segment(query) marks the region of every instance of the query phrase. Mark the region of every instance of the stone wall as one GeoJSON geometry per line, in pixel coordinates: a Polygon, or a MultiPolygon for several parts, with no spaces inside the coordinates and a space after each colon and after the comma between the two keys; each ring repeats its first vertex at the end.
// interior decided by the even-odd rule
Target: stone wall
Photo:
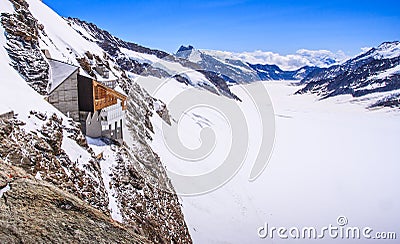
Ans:
{"type": "Polygon", "coordinates": [[[71,118],[75,121],[79,122],[79,116],[78,93],[78,79],[77,81],[78,70],[77,70],[69,77],[58,87],[49,95],[48,101],[65,115],[71,118]]]}

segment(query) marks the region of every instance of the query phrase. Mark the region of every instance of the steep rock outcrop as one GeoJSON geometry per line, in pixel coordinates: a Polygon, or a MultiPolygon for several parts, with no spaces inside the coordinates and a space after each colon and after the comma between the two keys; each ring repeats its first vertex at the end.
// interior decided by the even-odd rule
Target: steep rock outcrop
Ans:
{"type": "Polygon", "coordinates": [[[43,95],[46,94],[46,89],[49,77],[49,66],[42,53],[39,46],[38,35],[39,31],[44,28],[32,15],[29,10],[29,5],[23,0],[10,0],[14,6],[15,12],[13,13],[1,13],[1,23],[6,32],[7,42],[7,46],[6,48],[12,61],[12,66],[21,74],[31,87],[35,89],[39,93],[43,95]]]}
{"type": "Polygon", "coordinates": [[[136,234],[89,205],[75,196],[66,192],[47,182],[36,179],[19,167],[11,166],[0,160],[0,191],[3,191],[0,197],[0,242],[3,243],[149,243],[151,242],[136,234]]]}
{"type": "Polygon", "coordinates": [[[91,205],[108,214],[108,201],[102,180],[100,169],[93,153],[92,159],[87,162],[79,162],[79,158],[73,162],[63,149],[62,146],[64,135],[82,141],[82,136],[80,131],[72,124],[68,129],[64,130],[61,119],[54,115],[48,117],[44,115],[39,116],[39,112],[32,112],[32,123],[39,123],[39,120],[44,120],[44,124],[42,128],[36,131],[27,131],[24,127],[24,122],[17,120],[0,120],[0,142],[2,146],[0,149],[0,159],[2,159],[7,163],[21,168],[31,175],[49,182],[77,196],[91,205]]]}

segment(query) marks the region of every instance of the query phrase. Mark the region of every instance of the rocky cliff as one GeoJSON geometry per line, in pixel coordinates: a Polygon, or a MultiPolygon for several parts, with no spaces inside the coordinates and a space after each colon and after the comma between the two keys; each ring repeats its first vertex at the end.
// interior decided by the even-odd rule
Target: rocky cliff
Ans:
{"type": "MultiPolygon", "coordinates": [[[[49,106],[44,99],[32,107],[38,107],[28,113],[22,110],[16,110],[16,116],[10,120],[0,120],[0,141],[2,145],[0,152],[1,165],[22,170],[27,180],[19,179],[9,184],[12,189],[3,195],[13,197],[14,201],[7,201],[8,207],[16,204],[15,208],[3,213],[2,223],[5,227],[1,240],[12,242],[71,242],[129,243],[136,242],[171,243],[191,243],[191,238],[184,219],[179,200],[170,183],[163,165],[158,156],[153,152],[148,144],[152,133],[151,116],[159,116],[167,122],[169,118],[168,111],[162,101],[153,98],[138,86],[130,75],[132,70],[125,69],[116,59],[102,49],[98,43],[89,42],[68,25],[66,21],[38,0],[10,0],[10,10],[1,13],[1,22],[5,37],[2,45],[8,54],[7,58],[1,56],[2,60],[11,59],[10,65],[17,71],[12,79],[20,79],[20,74],[33,89],[45,98],[50,75],[47,60],[42,51],[46,50],[55,58],[65,62],[80,66],[82,74],[101,79],[101,74],[96,72],[96,67],[103,66],[110,72],[111,79],[116,79],[121,89],[135,99],[128,107],[132,144],[117,145],[110,141],[105,141],[100,148],[88,142],[77,124],[49,106]],[[28,214],[13,220],[14,215],[24,210],[28,210],[33,220],[28,223],[23,223],[28,214]],[[40,228],[37,234],[28,229],[40,228]],[[23,199],[30,195],[33,195],[24,204],[23,199]],[[110,158],[100,157],[105,153],[110,158]],[[54,219],[47,218],[54,215],[54,219]]],[[[163,53],[130,44],[127,48],[134,49],[151,55],[163,57],[163,53]]],[[[139,67],[149,70],[144,64],[139,67]]]]}
{"type": "Polygon", "coordinates": [[[62,190],[49,182],[35,179],[32,175],[28,173],[21,168],[9,165],[0,159],[0,242],[3,243],[150,243],[150,241],[134,233],[130,230],[119,223],[114,221],[102,212],[92,207],[74,195],[62,190]]]}

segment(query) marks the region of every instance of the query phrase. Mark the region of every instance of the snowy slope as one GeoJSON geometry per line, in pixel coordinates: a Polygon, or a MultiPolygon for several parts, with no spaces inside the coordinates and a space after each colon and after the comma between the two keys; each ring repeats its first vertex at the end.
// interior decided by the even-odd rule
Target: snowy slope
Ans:
{"type": "Polygon", "coordinates": [[[95,139],[87,137],[88,143],[97,155],[103,154],[104,161],[103,159],[100,164],[102,176],[107,193],[109,200],[109,205],[108,207],[110,211],[112,218],[117,221],[122,223],[123,219],[118,202],[115,189],[112,186],[112,181],[111,177],[113,173],[112,174],[112,169],[117,166],[116,159],[117,159],[115,151],[111,149],[112,147],[106,144],[99,139],[95,139]]]}
{"type": "MultiPolygon", "coordinates": [[[[400,44],[399,40],[394,42],[385,42],[380,45],[376,48],[373,48],[368,51],[365,56],[362,56],[363,59],[370,58],[368,57],[372,57],[375,59],[389,59],[394,58],[400,56],[400,44]]],[[[358,59],[354,60],[357,61],[357,60],[358,59]]]]}
{"type": "Polygon", "coordinates": [[[121,50],[123,54],[127,55],[131,59],[138,61],[142,63],[150,63],[153,67],[161,69],[167,71],[170,76],[172,77],[176,75],[182,75],[186,77],[190,81],[192,86],[197,87],[202,87],[199,85],[205,85],[213,88],[216,90],[218,90],[216,86],[209,81],[204,75],[192,69],[183,66],[179,63],[170,61],[163,59],[161,59],[153,55],[145,54],[137,52],[122,48],[121,50]]]}
{"type": "MultiPolygon", "coordinates": [[[[185,216],[195,243],[310,243],[310,240],[298,240],[260,239],[257,235],[257,229],[268,222],[270,226],[281,227],[310,227],[321,228],[330,224],[335,225],[338,217],[344,215],[349,219],[349,226],[370,227],[377,231],[398,231],[395,227],[399,225],[400,203],[397,173],[400,169],[397,146],[400,142],[399,136],[400,130],[400,117],[397,111],[383,110],[368,113],[362,101],[355,102],[351,96],[341,96],[317,102],[314,95],[291,96],[297,88],[288,82],[265,83],[273,102],[276,122],[276,141],[271,160],[262,175],[253,182],[249,182],[249,176],[261,138],[259,119],[251,109],[252,102],[238,85],[232,89],[244,101],[240,105],[246,109],[249,126],[249,149],[245,163],[238,173],[224,186],[212,192],[195,196],[182,196],[185,216]]],[[[152,146],[160,155],[170,171],[191,175],[196,175],[214,170],[229,151],[231,143],[226,120],[213,110],[205,108],[190,109],[181,115],[175,113],[179,110],[172,101],[187,90],[172,83],[163,85],[161,91],[156,94],[169,104],[173,120],[179,121],[179,137],[184,145],[192,149],[201,146],[200,130],[204,127],[210,127],[216,134],[217,139],[214,151],[201,160],[189,163],[173,153],[164,140],[164,129],[160,121],[154,116],[153,120],[156,134],[152,146]]],[[[337,243],[332,239],[323,239],[321,243],[337,243]]],[[[342,242],[365,243],[365,240],[352,241],[340,240],[342,242]]],[[[368,240],[373,244],[379,241],[368,240]]],[[[148,90],[155,89],[149,85],[148,90]]]]}
{"type": "Polygon", "coordinates": [[[47,6],[42,1],[34,0],[26,0],[29,5],[29,9],[33,15],[44,27],[46,36],[41,33],[40,40],[40,47],[43,49],[48,49],[52,58],[63,61],[70,62],[76,65],[78,65],[76,58],[78,56],[82,56],[87,51],[100,55],[104,54],[103,53],[102,49],[95,44],[86,40],[69,26],[66,21],[47,6]]]}
{"type": "MultiPolygon", "coordinates": [[[[1,89],[3,94],[0,98],[0,103],[4,107],[11,108],[17,115],[18,113],[20,119],[24,121],[28,121],[29,112],[32,110],[37,110],[51,114],[51,113],[55,113],[67,122],[67,118],[51,105],[45,101],[43,97],[36,93],[33,89],[28,86],[26,82],[19,74],[19,73],[10,66],[11,61],[5,48],[6,44],[6,39],[4,35],[0,35],[0,51],[1,89]]],[[[2,12],[12,12],[14,9],[9,1],[1,0],[1,6],[2,12]]],[[[0,25],[0,32],[4,33],[4,28],[0,25]]],[[[40,128],[40,124],[34,127],[36,128],[40,128]]],[[[29,127],[29,123],[27,129],[34,129],[29,127]]]]}
{"type": "Polygon", "coordinates": [[[7,13],[13,12],[14,9],[12,5],[9,1],[2,0],[1,2],[0,0],[0,8],[2,11],[3,12],[9,12],[7,13]]]}

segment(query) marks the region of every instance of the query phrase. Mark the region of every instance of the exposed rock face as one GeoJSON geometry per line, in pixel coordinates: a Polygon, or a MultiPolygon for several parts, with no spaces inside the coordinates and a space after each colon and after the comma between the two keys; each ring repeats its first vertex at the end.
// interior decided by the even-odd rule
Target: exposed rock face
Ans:
{"type": "MultiPolygon", "coordinates": [[[[220,91],[222,91],[225,96],[235,99],[240,101],[239,97],[232,93],[227,85],[225,76],[222,75],[218,73],[211,71],[201,70],[199,70],[197,71],[205,75],[205,77],[212,81],[213,84],[221,88],[220,91]]],[[[210,91],[213,92],[213,90],[210,91]]]]}
{"type": "Polygon", "coordinates": [[[192,243],[190,235],[185,223],[178,199],[167,176],[159,158],[150,148],[141,146],[129,150],[123,149],[119,153],[118,163],[113,172],[114,177],[112,183],[116,190],[118,199],[121,204],[121,211],[125,224],[132,226],[136,233],[140,234],[155,243],[192,243]],[[146,177],[141,176],[146,175],[146,177]]]}
{"type": "MultiPolygon", "coordinates": [[[[400,88],[400,74],[398,70],[400,70],[400,42],[389,42],[381,44],[379,47],[372,49],[365,53],[347,61],[340,65],[336,65],[329,68],[322,69],[312,72],[301,81],[308,84],[305,87],[297,92],[297,94],[308,93],[306,92],[317,94],[322,98],[326,98],[346,94],[352,95],[354,97],[359,97],[373,93],[393,91],[400,88]]],[[[390,95],[371,106],[397,106],[398,102],[398,95],[390,95]]]]}
{"type": "MultiPolygon", "coordinates": [[[[106,225],[101,218],[97,224],[95,219],[87,219],[88,225],[82,224],[84,234],[74,231],[65,234],[65,238],[75,234],[77,239],[71,238],[71,242],[125,243],[125,236],[131,236],[131,231],[155,243],[192,243],[182,212],[180,204],[159,158],[148,145],[153,129],[150,118],[155,113],[168,123],[170,118],[165,103],[153,98],[129,77],[129,72],[160,77],[170,76],[165,70],[155,68],[148,64],[128,59],[120,59],[112,53],[118,54],[121,47],[165,58],[166,53],[145,48],[135,44],[123,42],[104,32],[99,38],[105,41],[97,42],[100,46],[107,47],[104,54],[78,53],[69,49],[84,71],[96,77],[96,67],[100,65],[106,67],[126,93],[131,92],[132,100],[128,106],[134,145],[108,146],[113,148],[116,166],[110,169],[112,176],[110,183],[115,191],[111,194],[106,188],[100,165],[102,158],[96,156],[77,125],[71,121],[64,122],[58,116],[32,110],[27,121],[12,120],[0,121],[0,160],[13,167],[19,167],[29,179],[37,178],[52,184],[61,190],[72,194],[110,217],[110,194],[114,195],[122,216],[122,223],[117,224],[127,229],[127,233],[119,234],[119,228],[114,239],[110,238],[107,232],[113,233],[113,228],[102,228],[106,225]],[[33,129],[26,123],[41,125],[33,129]],[[68,152],[66,144],[73,148],[73,152],[68,152]],[[100,235],[95,231],[104,232],[100,235]],[[98,225],[103,226],[99,230],[98,225]]],[[[2,23],[7,32],[9,55],[14,61],[13,65],[27,80],[29,85],[45,96],[49,73],[49,69],[38,45],[38,32],[41,39],[47,37],[44,26],[40,25],[29,12],[28,5],[24,0],[12,0],[15,7],[15,14],[3,14],[2,23]],[[19,21],[17,25],[12,24],[15,18],[19,21]]],[[[70,199],[66,202],[60,201],[52,205],[48,208],[53,211],[53,205],[64,210],[68,210],[69,216],[59,214],[72,222],[75,216],[80,221],[67,223],[66,231],[70,231],[80,225],[82,206],[70,199]]],[[[1,240],[9,241],[28,240],[32,234],[35,242],[66,242],[50,237],[44,241],[24,228],[29,228],[31,223],[27,223],[18,230],[13,228],[11,232],[5,232],[1,240]],[[18,233],[16,240],[13,233],[18,233]]],[[[46,220],[52,211],[44,211],[35,215],[54,227],[54,232],[59,231],[57,226],[50,220],[46,220]]],[[[39,211],[45,206],[39,200],[38,205],[32,204],[32,209],[39,211]]],[[[46,192],[36,198],[46,199],[50,193],[46,192]]],[[[39,232],[52,237],[53,230],[49,232],[39,232]]],[[[43,226],[33,220],[32,226],[43,226]]],[[[14,190],[18,188],[11,183],[10,187],[14,190]]],[[[48,43],[53,43],[49,38],[48,43]]]]}
{"type": "Polygon", "coordinates": [[[14,5],[15,11],[13,14],[6,13],[2,13],[1,18],[1,23],[6,31],[7,42],[9,55],[13,61],[12,65],[25,79],[29,84],[33,88],[39,93],[43,95],[46,94],[46,89],[49,77],[49,66],[39,48],[38,35],[40,28],[43,28],[28,10],[29,5],[23,0],[9,0],[14,5]]]}
{"type": "Polygon", "coordinates": [[[131,89],[127,115],[128,125],[134,144],[121,149],[117,155],[117,165],[114,169],[113,180],[114,187],[117,192],[118,198],[121,203],[121,211],[123,216],[127,223],[136,226],[136,230],[154,242],[161,243],[191,243],[190,235],[185,223],[178,198],[168,177],[162,163],[156,153],[152,150],[147,141],[150,139],[153,129],[150,118],[155,110],[166,123],[170,123],[170,118],[165,105],[160,101],[153,98],[144,90],[135,83],[131,89]],[[157,108],[154,107],[156,103],[157,108]]]}
{"type": "Polygon", "coordinates": [[[0,199],[0,242],[3,243],[150,243],[149,241],[127,229],[107,216],[103,213],[91,207],[86,203],[75,196],[61,190],[53,185],[40,180],[36,180],[22,169],[17,167],[9,166],[0,159],[0,190],[6,185],[10,189],[3,193],[0,199]]]}
{"type": "Polygon", "coordinates": [[[92,67],[86,57],[81,57],[83,58],[77,58],[77,60],[83,70],[85,71],[91,76],[95,78],[96,78],[96,76],[93,71],[92,67]]]}
{"type": "Polygon", "coordinates": [[[386,96],[374,103],[369,106],[369,108],[383,107],[400,108],[400,93],[395,93],[386,96]]]}
{"type": "MultiPolygon", "coordinates": [[[[53,115],[49,118],[39,117],[46,121],[45,125],[37,131],[27,132],[22,126],[24,124],[17,120],[12,120],[6,121],[0,120],[0,142],[2,146],[0,149],[0,158],[9,164],[23,168],[28,173],[33,176],[37,176],[69,192],[74,194],[98,209],[108,213],[108,201],[102,180],[100,169],[93,154],[93,159],[87,163],[73,162],[61,147],[63,141],[64,133],[69,137],[80,139],[82,137],[81,132],[73,126],[67,129],[70,132],[64,132],[62,122],[57,116],[53,115]]],[[[37,120],[36,116],[32,120],[37,120]]]]}
{"type": "Polygon", "coordinates": [[[177,53],[181,53],[184,57],[185,55],[185,58],[188,58],[190,53],[186,51],[191,51],[195,48],[193,46],[189,45],[187,47],[182,45],[178,50],[177,53]]]}

